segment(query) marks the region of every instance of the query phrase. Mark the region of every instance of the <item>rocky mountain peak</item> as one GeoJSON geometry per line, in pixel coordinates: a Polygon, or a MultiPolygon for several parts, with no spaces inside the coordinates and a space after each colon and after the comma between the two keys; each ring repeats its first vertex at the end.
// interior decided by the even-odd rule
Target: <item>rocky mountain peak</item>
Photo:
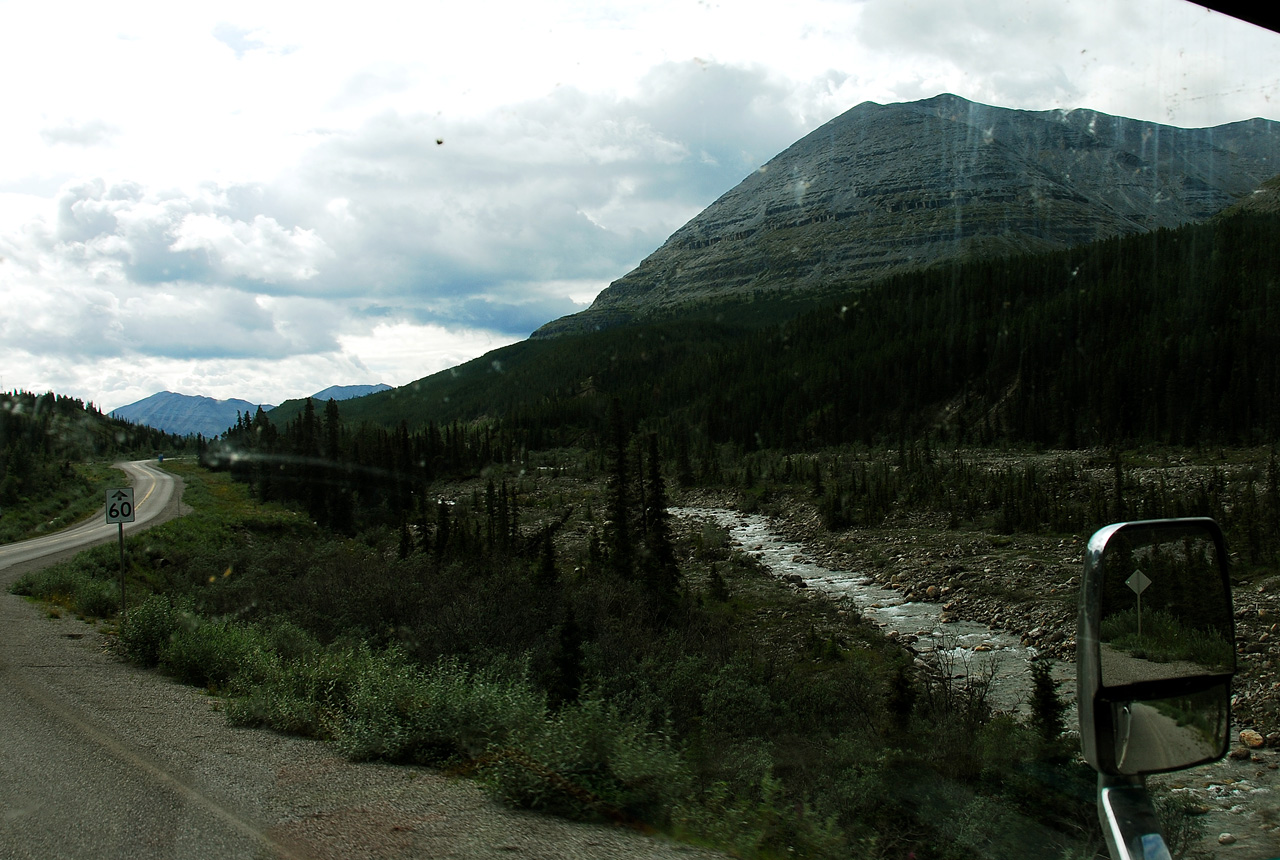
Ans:
{"type": "Polygon", "coordinates": [[[1280,169],[1280,123],[1257,119],[1204,129],[1184,129],[1082,109],[1027,111],[988,106],[945,93],[922,101],[894,104],[862,103],[808,134],[747,177],[675,233],[634,270],[604,289],[589,309],[542,326],[534,337],[599,328],[673,314],[701,303],[780,291],[816,293],[855,286],[897,272],[953,259],[1060,248],[1108,237],[1205,220],[1247,195],[1280,169]]]}

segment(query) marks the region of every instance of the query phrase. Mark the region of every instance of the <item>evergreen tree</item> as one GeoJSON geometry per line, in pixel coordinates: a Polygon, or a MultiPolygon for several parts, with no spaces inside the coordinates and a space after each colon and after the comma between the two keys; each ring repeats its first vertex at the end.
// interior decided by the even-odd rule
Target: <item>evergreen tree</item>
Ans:
{"type": "Polygon", "coordinates": [[[437,516],[435,540],[435,552],[437,560],[441,559],[445,556],[451,536],[449,507],[442,498],[437,501],[437,516]]]}
{"type": "Polygon", "coordinates": [[[628,435],[619,401],[615,398],[610,401],[608,428],[608,440],[611,468],[606,482],[607,500],[607,519],[605,523],[604,546],[606,564],[611,572],[623,578],[630,578],[634,569],[634,540],[630,521],[631,515],[631,482],[628,465],[628,435]]]}
{"type": "Polygon", "coordinates": [[[570,609],[567,619],[556,632],[555,644],[552,650],[552,665],[547,685],[548,703],[555,710],[578,699],[581,686],[583,633],[570,609]]]}
{"type": "Polygon", "coordinates": [[[644,574],[646,587],[659,607],[667,608],[675,603],[680,576],[670,529],[670,518],[664,480],[661,473],[657,434],[652,432],[648,438],[648,472],[646,497],[644,574]]]}
{"type": "Polygon", "coordinates": [[[1030,723],[1047,748],[1055,745],[1059,740],[1065,728],[1064,717],[1066,706],[1059,697],[1057,690],[1057,682],[1052,678],[1049,660],[1037,659],[1030,664],[1032,683],[1030,723]]]}

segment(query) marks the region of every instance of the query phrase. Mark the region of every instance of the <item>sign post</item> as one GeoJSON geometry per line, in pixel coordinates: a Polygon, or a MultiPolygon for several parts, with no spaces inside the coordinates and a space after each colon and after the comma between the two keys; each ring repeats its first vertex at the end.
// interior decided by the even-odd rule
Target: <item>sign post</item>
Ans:
{"type": "Polygon", "coordinates": [[[1141,593],[1151,584],[1151,580],[1139,569],[1125,581],[1128,586],[1137,596],[1137,635],[1141,638],[1141,593]]]}
{"type": "Polygon", "coordinates": [[[120,560],[121,621],[127,619],[127,610],[125,590],[125,559],[123,535],[123,523],[135,521],[133,488],[107,489],[106,498],[106,524],[118,524],[120,560]]]}

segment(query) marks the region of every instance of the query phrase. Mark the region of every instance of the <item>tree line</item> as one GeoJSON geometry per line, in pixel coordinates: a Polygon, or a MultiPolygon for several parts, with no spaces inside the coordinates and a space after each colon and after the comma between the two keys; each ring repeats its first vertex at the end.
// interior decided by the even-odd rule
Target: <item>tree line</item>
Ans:
{"type": "Polygon", "coordinates": [[[185,450],[186,440],[152,428],[136,425],[106,416],[94,404],[50,392],[42,394],[18,390],[0,394],[0,506],[15,504],[27,499],[55,495],[64,485],[80,480],[71,465],[84,461],[119,456],[151,455],[160,452],[185,450]]]}

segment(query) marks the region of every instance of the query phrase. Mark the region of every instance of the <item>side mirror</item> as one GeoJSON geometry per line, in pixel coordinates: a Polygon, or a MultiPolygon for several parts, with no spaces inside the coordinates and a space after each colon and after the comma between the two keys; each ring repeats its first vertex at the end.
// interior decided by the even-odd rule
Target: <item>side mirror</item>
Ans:
{"type": "Polygon", "coordinates": [[[1127,777],[1183,769],[1222,758],[1229,745],[1231,682],[1235,669],[1234,625],[1224,539],[1215,521],[1203,518],[1124,522],[1101,529],[1091,537],[1085,555],[1077,637],[1077,682],[1081,740],[1085,759],[1104,776],[1127,777]]]}

